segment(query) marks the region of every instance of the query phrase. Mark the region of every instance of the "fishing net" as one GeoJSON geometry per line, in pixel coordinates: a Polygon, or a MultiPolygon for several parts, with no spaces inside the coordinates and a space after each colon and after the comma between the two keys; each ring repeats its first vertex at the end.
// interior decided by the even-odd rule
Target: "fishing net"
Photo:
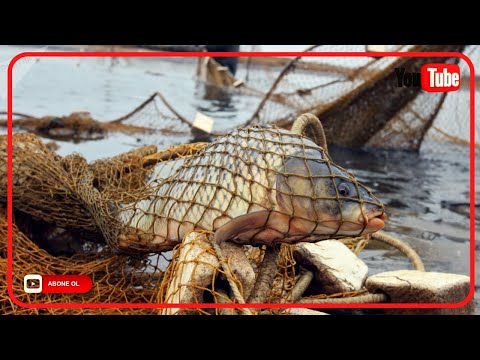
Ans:
{"type": "MultiPolygon", "coordinates": [[[[306,137],[292,132],[274,127],[251,127],[236,130],[206,146],[192,156],[185,157],[172,176],[148,185],[148,196],[130,204],[123,204],[111,213],[117,214],[115,221],[121,220],[124,225],[113,239],[110,234],[104,234],[111,246],[140,251],[144,248],[159,251],[170,250],[184,238],[187,233],[199,229],[215,231],[217,243],[234,238],[241,244],[257,245],[284,242],[317,241],[322,238],[339,238],[349,236],[359,236],[367,227],[368,220],[356,225],[357,218],[367,219],[383,215],[383,207],[370,191],[356,181],[352,174],[336,165],[324,150],[306,137]],[[357,211],[354,216],[349,213],[353,206],[357,211]]],[[[108,229],[113,225],[108,220],[108,229]]]]}
{"type": "MultiPolygon", "coordinates": [[[[470,82],[471,78],[469,66],[465,61],[460,61],[459,65],[461,77],[461,87],[459,91],[451,92],[447,94],[439,111],[425,137],[425,147],[437,151],[444,151],[445,147],[441,145],[447,142],[463,145],[470,145],[470,82]]],[[[479,63],[480,59],[480,46],[468,46],[464,52],[471,60],[475,64],[479,63]]],[[[480,126],[477,120],[474,126],[475,135],[475,139],[479,138],[480,132],[480,126]]],[[[475,76],[474,83],[475,89],[478,89],[478,77],[475,76]]],[[[475,111],[478,115],[478,101],[475,104],[475,111]]],[[[480,147],[478,140],[475,140],[475,146],[480,147]]]]}
{"type": "MultiPolygon", "coordinates": [[[[104,122],[93,119],[89,112],[75,112],[67,116],[47,116],[38,118],[30,115],[19,113],[13,113],[12,123],[14,128],[28,131],[34,133],[43,137],[58,140],[69,140],[75,142],[102,139],[110,132],[121,132],[130,134],[141,133],[147,133],[152,130],[144,127],[114,122],[104,122]]],[[[0,126],[7,127],[7,120],[3,118],[0,122],[0,126]]]]}
{"type": "MultiPolygon", "coordinates": [[[[159,303],[211,303],[230,304],[239,303],[239,299],[232,294],[229,287],[229,281],[233,281],[240,290],[240,298],[249,302],[257,302],[252,299],[259,296],[262,302],[271,303],[292,302],[292,292],[294,288],[296,279],[295,275],[296,263],[293,257],[293,246],[282,244],[275,256],[274,268],[269,269],[272,280],[267,288],[260,290],[254,287],[261,273],[266,271],[261,267],[265,257],[265,248],[247,246],[236,248],[230,248],[226,257],[219,261],[216,253],[208,240],[205,232],[197,232],[187,235],[186,240],[175,248],[172,261],[166,272],[159,294],[159,303]],[[226,269],[221,265],[226,265],[226,269]]],[[[241,309],[192,309],[166,308],[159,311],[163,314],[180,314],[184,313],[193,314],[233,314],[242,313],[241,309]]]]}
{"type": "MultiPolygon", "coordinates": [[[[156,152],[156,146],[148,146],[105,160],[100,160],[88,165],[80,155],[74,154],[63,158],[57,155],[36,136],[28,133],[13,134],[12,149],[12,161],[13,179],[12,196],[16,209],[37,219],[49,222],[58,226],[95,231],[97,227],[89,211],[82,202],[78,190],[81,180],[85,173],[92,174],[94,185],[112,201],[120,201],[134,197],[138,198],[146,183],[144,179],[149,170],[143,167],[141,161],[145,156],[156,152]]],[[[2,202],[6,202],[6,184],[7,180],[6,171],[6,136],[1,136],[0,141],[0,150],[2,165],[0,173],[1,177],[1,190],[0,198],[2,202]]]]}
{"type": "MultiPolygon", "coordinates": [[[[304,269],[293,258],[294,243],[336,237],[357,254],[367,244],[369,236],[363,234],[369,220],[382,215],[384,206],[347,171],[337,166],[328,155],[325,138],[316,137],[314,127],[302,131],[312,139],[281,129],[290,127],[299,114],[309,111],[321,117],[330,142],[345,145],[419,149],[426,138],[468,144],[468,97],[461,91],[447,94],[422,92],[417,88],[398,87],[394,69],[400,67],[416,72],[426,62],[458,62],[457,58],[314,58],[300,57],[295,59],[241,58],[238,79],[234,79],[212,60],[206,62],[207,73],[201,80],[232,93],[257,98],[257,105],[249,119],[242,119],[243,128],[232,131],[213,129],[217,139],[214,143],[183,144],[158,152],[155,146],[147,146],[118,156],[89,163],[79,154],[62,157],[32,134],[15,134],[13,138],[13,291],[24,303],[230,303],[253,302],[286,303],[299,301],[298,286],[305,278],[304,269]],[[28,273],[51,274],[86,274],[94,280],[94,287],[89,294],[24,294],[22,277],[28,273]],[[352,228],[351,208],[364,221],[352,228]],[[269,285],[266,289],[256,285],[265,282],[269,285]],[[234,236],[238,244],[229,242],[234,236]],[[215,244],[222,244],[220,253],[215,244]]],[[[112,121],[97,121],[87,113],[74,113],[68,116],[37,118],[18,114],[13,126],[51,138],[80,140],[100,138],[113,131],[131,133],[160,131],[166,135],[187,134],[196,130],[194,120],[182,116],[158,91],[128,114],[112,121]]],[[[230,314],[244,311],[228,309],[24,309],[14,304],[7,295],[6,280],[3,274],[0,283],[0,299],[3,313],[173,313],[230,314]]],[[[419,46],[392,47],[399,51],[463,51],[461,46],[419,46]]],[[[1,248],[0,271],[6,272],[6,224],[2,215],[0,231],[1,248]]],[[[364,290],[354,292],[309,295],[301,300],[359,296],[364,290]]],[[[0,202],[6,204],[6,162],[0,164],[0,202]]],[[[330,46],[317,46],[308,51],[365,50],[330,46]]],[[[6,159],[6,137],[0,137],[0,159],[6,159]]],[[[470,47],[467,54],[474,59],[480,55],[478,48],[470,47]]],[[[459,63],[463,75],[469,73],[463,61],[459,63]]]]}
{"type": "MultiPolygon", "coordinates": [[[[190,133],[193,124],[177,112],[159,92],[153,94],[146,100],[129,113],[117,119],[111,120],[95,119],[87,112],[74,112],[67,116],[52,116],[38,117],[21,113],[13,113],[12,125],[14,129],[25,130],[46,138],[58,140],[68,140],[76,142],[101,139],[113,132],[120,132],[128,134],[146,134],[156,131],[166,135],[185,134],[190,133]]],[[[0,126],[7,127],[7,119],[0,119],[0,126]]],[[[0,113],[6,115],[6,111],[0,113]]]]}
{"type": "MultiPolygon", "coordinates": [[[[271,123],[287,129],[299,115],[306,112],[313,113],[321,119],[330,142],[348,146],[368,146],[418,150],[426,137],[435,140],[468,144],[469,134],[466,125],[469,121],[469,96],[465,90],[447,94],[423,92],[419,87],[399,87],[395,69],[403,68],[407,72],[418,72],[424,63],[460,63],[462,77],[462,89],[467,90],[469,70],[467,64],[458,58],[428,57],[423,58],[391,57],[314,57],[303,56],[294,58],[242,57],[236,79],[225,68],[209,58],[199,58],[197,73],[199,83],[205,83],[212,94],[208,99],[217,99],[219,93],[226,92],[231,96],[251,97],[252,113],[248,118],[237,119],[234,127],[271,123]]],[[[186,117],[174,108],[179,104],[170,104],[160,92],[156,92],[129,113],[115,120],[93,120],[88,113],[74,113],[66,117],[51,117],[37,118],[28,115],[14,120],[14,126],[51,138],[80,140],[102,138],[109,132],[116,131],[131,133],[159,131],[166,135],[202,133],[203,129],[190,114],[186,117]]],[[[449,51],[466,52],[474,62],[480,58],[480,47],[453,45],[388,46],[389,51],[449,51]]],[[[365,46],[322,46],[310,46],[305,52],[320,52],[365,51],[365,46]]],[[[230,131],[233,127],[220,121],[212,130],[206,130],[213,135],[221,136],[230,131]]],[[[6,119],[0,125],[6,126],[6,119]]]]}
{"type": "MultiPolygon", "coordinates": [[[[305,58],[294,59],[290,66],[285,67],[279,77],[278,83],[274,83],[269,92],[248,122],[264,122],[274,123],[287,128],[300,113],[311,112],[321,119],[328,139],[333,143],[348,146],[358,146],[367,145],[379,147],[394,147],[403,149],[418,150],[425,134],[442,105],[444,95],[436,93],[425,93],[418,87],[399,87],[395,68],[403,68],[407,72],[419,72],[422,65],[427,63],[458,62],[458,58],[398,58],[392,57],[354,59],[336,57],[320,60],[341,63],[350,60],[349,66],[356,64],[350,71],[334,74],[312,76],[312,72],[297,68],[296,62],[303,62],[305,58]],[[279,102],[278,93],[289,101],[279,102]],[[284,109],[287,104],[289,109],[284,109]]],[[[462,47],[421,46],[405,47],[391,50],[402,51],[461,51],[462,47]]]]}
{"type": "MultiPolygon", "coordinates": [[[[79,228],[87,230],[95,230],[96,226],[89,211],[82,202],[81,197],[78,193],[81,181],[85,173],[93,175],[92,186],[109,201],[116,202],[130,201],[140,198],[145,191],[148,175],[154,171],[153,165],[165,161],[165,165],[156,167],[157,171],[163,167],[168,167],[168,161],[177,157],[191,154],[203,147],[205,143],[196,143],[171,147],[158,153],[156,146],[145,146],[108,159],[95,161],[88,165],[79,154],[73,154],[62,158],[55,153],[36,136],[28,133],[13,134],[12,149],[13,191],[12,196],[16,209],[39,219],[64,227],[79,228]]],[[[6,150],[7,140],[6,136],[0,136],[1,186],[0,200],[6,203],[6,186],[7,182],[6,167],[7,154],[6,150]]]]}
{"type": "MultiPolygon", "coordinates": [[[[465,77],[461,80],[467,84],[469,71],[467,64],[458,58],[403,58],[387,57],[383,58],[365,57],[309,57],[305,56],[291,59],[252,58],[242,62],[247,64],[246,76],[240,72],[239,78],[244,77],[243,83],[232,91],[245,94],[262,96],[262,98],[246,125],[257,123],[272,123],[288,128],[298,115],[305,112],[311,112],[321,119],[330,142],[348,146],[366,146],[412,150],[418,150],[430,129],[429,138],[463,144],[468,143],[469,103],[469,94],[463,91],[448,94],[442,93],[429,93],[421,91],[419,87],[399,87],[395,69],[403,69],[407,72],[419,72],[422,65],[426,63],[458,63],[465,77]]],[[[418,45],[416,46],[395,46],[385,47],[387,51],[452,51],[463,52],[464,46],[436,46],[418,45]]],[[[365,51],[365,46],[312,46],[306,52],[343,51],[365,51]]],[[[479,47],[470,46],[465,51],[474,62],[480,57],[479,47]]]]}
{"type": "MultiPolygon", "coordinates": [[[[13,224],[13,248],[12,255],[13,259],[12,280],[13,292],[18,300],[28,304],[38,303],[42,304],[71,303],[122,303],[126,302],[139,303],[149,303],[155,298],[158,285],[162,279],[162,273],[135,272],[131,270],[132,259],[109,253],[82,254],[71,258],[53,256],[41,248],[13,224]],[[56,275],[67,274],[81,274],[89,276],[92,280],[94,285],[91,291],[86,294],[59,294],[51,293],[29,294],[24,292],[23,288],[24,284],[23,277],[28,274],[56,275]]],[[[6,250],[7,246],[7,225],[4,212],[0,219],[0,244],[1,248],[0,265],[0,306],[2,314],[103,314],[154,313],[150,310],[146,309],[137,310],[127,309],[98,309],[26,308],[16,305],[8,295],[6,278],[7,272],[6,250]]]]}
{"type": "MultiPolygon", "coordinates": [[[[165,273],[164,280],[160,289],[158,299],[158,303],[188,303],[234,303],[235,301],[230,298],[229,287],[226,279],[235,282],[240,289],[241,297],[247,295],[240,281],[233,274],[231,257],[219,260],[207,237],[208,232],[196,232],[187,235],[184,241],[174,249],[174,253],[170,265],[165,273]],[[227,267],[226,272],[222,267],[222,265],[227,267]]],[[[162,314],[168,315],[180,313],[217,314],[222,314],[224,311],[234,313],[236,310],[204,309],[192,309],[166,308],[158,311],[162,314]]],[[[235,254],[242,256],[246,259],[243,249],[238,248],[235,254]]],[[[250,266],[245,260],[243,265],[250,266]]]]}
{"type": "MultiPolygon", "coordinates": [[[[271,247],[225,245],[220,256],[212,245],[216,242],[204,232],[191,233],[192,238],[181,242],[188,234],[177,229],[178,238],[159,244],[145,241],[163,235],[154,228],[141,228],[142,217],[132,220],[139,208],[143,216],[151,216],[153,222],[166,220],[167,230],[181,221],[188,223],[187,230],[196,229],[215,230],[215,217],[235,217],[233,211],[239,208],[248,212],[261,208],[273,212],[278,211],[254,196],[275,192],[268,174],[279,176],[289,170],[289,176],[308,182],[315,180],[331,182],[336,194],[322,199],[337,203],[340,223],[327,237],[341,237],[343,200],[366,206],[370,203],[383,209],[370,193],[371,201],[360,197],[347,199],[339,195],[335,180],[339,177],[352,182],[358,190],[362,188],[351,175],[335,165],[324,150],[303,136],[280,129],[255,127],[241,130],[211,144],[199,143],[182,145],[157,152],[155,147],[148,146],[109,159],[99,160],[89,164],[78,154],[59,157],[32,134],[14,134],[13,139],[14,220],[13,235],[13,292],[19,300],[28,303],[143,303],[161,302],[218,303],[238,302],[239,297],[247,300],[259,292],[254,288],[255,280],[265,272],[265,257],[275,259],[270,270],[271,284],[261,297],[262,302],[289,302],[296,280],[297,265],[293,257],[293,246],[282,244],[271,258],[271,247]],[[46,274],[85,274],[92,278],[95,287],[87,294],[27,294],[23,292],[23,276],[29,273],[46,274]],[[44,237],[59,238],[58,228],[66,233],[66,238],[81,244],[72,256],[54,255],[39,245],[44,237]],[[142,208],[146,200],[155,203],[174,200],[187,212],[149,213],[142,208]],[[329,170],[325,174],[313,175],[299,172],[285,163],[287,158],[299,159],[301,168],[309,169],[312,156],[329,170]],[[201,189],[211,191],[209,200],[197,195],[201,189]],[[48,224],[57,231],[47,234],[41,224],[48,224]],[[119,242],[124,234],[130,235],[128,244],[119,242]],[[193,186],[193,196],[185,195],[187,186],[193,186]],[[200,209],[201,219],[196,222],[187,219],[194,219],[200,209]],[[176,185],[181,187],[180,196],[175,197],[176,185]],[[96,195],[96,207],[90,198],[93,191],[96,195]],[[198,282],[195,275],[197,271],[204,274],[198,282]],[[238,192],[239,187],[246,184],[247,191],[238,192]],[[242,151],[247,143],[251,151],[242,151]],[[231,195],[218,198],[223,192],[231,195]],[[232,283],[239,293],[232,292],[232,283]],[[206,177],[207,170],[214,175],[206,177]],[[134,198],[134,203],[124,205],[134,198]],[[277,162],[280,168],[272,168],[277,162]],[[168,192],[161,190],[166,185],[168,192]]],[[[2,278],[0,299],[4,313],[152,313],[152,310],[42,309],[23,309],[14,304],[7,295],[6,278],[2,278]]],[[[0,264],[6,271],[6,220],[2,215],[1,232],[2,256],[0,264]]],[[[277,190],[290,198],[292,213],[285,214],[293,219],[301,215],[295,212],[295,195],[288,187],[277,190]]],[[[238,310],[192,309],[188,313],[228,313],[238,310]]],[[[315,230],[309,228],[306,233],[290,240],[297,242],[313,234],[315,230]]],[[[305,197],[319,197],[312,186],[304,185],[310,192],[305,197]]],[[[255,235],[247,233],[246,243],[255,245],[255,235]]],[[[6,198],[6,181],[2,185],[2,203],[6,198]]],[[[5,154],[6,141],[3,137],[1,150],[5,154]]],[[[356,231],[361,232],[366,225],[362,225],[356,231]]],[[[177,313],[171,309],[161,313],[177,313]]],[[[254,233],[262,233],[258,227],[254,233]]],[[[354,245],[359,241],[350,239],[354,245]]]]}
{"type": "MultiPolygon", "coordinates": [[[[34,134],[22,133],[13,135],[12,152],[13,161],[12,166],[13,176],[12,197],[15,204],[15,208],[38,219],[54,223],[61,227],[74,227],[92,231],[96,226],[88,211],[82,204],[81,200],[75,190],[76,181],[75,176],[64,168],[61,157],[50,151],[34,134]],[[56,206],[57,202],[62,206],[56,206]]],[[[0,139],[0,163],[1,191],[0,200],[5,204],[7,197],[7,177],[6,173],[7,147],[7,137],[3,135],[0,139]]]]}
{"type": "MultiPolygon", "coordinates": [[[[89,164],[78,154],[62,157],[55,154],[33,134],[14,134],[12,143],[13,165],[13,200],[14,214],[13,237],[13,291],[19,300],[28,303],[147,303],[155,301],[158,291],[168,259],[162,254],[136,256],[132,254],[116,255],[108,247],[89,210],[77,192],[81,187],[80,182],[85,173],[91,174],[96,188],[102,199],[114,202],[129,201],[140,196],[146,184],[148,174],[152,172],[152,165],[197,151],[204,144],[192,144],[169,148],[157,153],[155,146],[146,146],[109,159],[99,160],[89,164]],[[85,274],[93,280],[94,288],[87,294],[28,294],[23,291],[23,276],[30,274],[85,274]],[[75,243],[73,256],[52,255],[53,249],[61,253],[66,242],[75,243]],[[21,231],[17,225],[23,226],[21,231]]],[[[5,214],[2,212],[0,235],[2,254],[0,262],[2,272],[0,301],[3,313],[84,313],[155,313],[150,310],[110,309],[24,309],[14,304],[8,295],[6,284],[6,247],[7,243],[5,214]]],[[[6,203],[6,136],[0,139],[0,150],[3,154],[1,194],[2,203],[6,203]]]]}
{"type": "MultiPolygon", "coordinates": [[[[110,253],[83,255],[72,257],[55,257],[48,253],[29,238],[13,224],[13,292],[18,300],[26,304],[38,303],[43,304],[70,304],[81,303],[85,304],[100,303],[109,304],[130,303],[135,304],[168,303],[177,303],[187,300],[191,303],[234,303],[224,277],[230,277],[240,285],[240,281],[229,273],[225,273],[212,248],[201,233],[195,235],[194,239],[179,245],[174,251],[173,259],[165,273],[157,268],[153,271],[155,262],[152,255],[147,261],[110,253]],[[28,294],[23,291],[23,276],[32,273],[45,275],[74,274],[88,275],[93,280],[94,288],[88,294],[28,294]],[[190,257],[182,255],[192,249],[196,252],[190,257]],[[185,269],[183,283],[181,274],[185,269]],[[195,276],[203,270],[202,276],[195,276]]],[[[197,314],[236,314],[239,310],[231,309],[181,309],[177,308],[155,309],[109,309],[27,308],[16,305],[8,295],[7,283],[6,238],[7,225],[4,214],[0,219],[0,303],[3,314],[197,314]]],[[[282,245],[279,258],[278,268],[273,285],[266,302],[278,302],[288,300],[295,285],[295,261],[292,254],[292,246],[282,245]]],[[[259,269],[254,266],[261,264],[264,250],[251,247],[243,249],[256,275],[259,269]]],[[[322,298],[338,297],[338,294],[318,296],[322,298]]],[[[286,313],[282,310],[273,311],[270,313],[286,313]]],[[[224,262],[231,262],[231,258],[225,258],[224,262]]]]}
{"type": "MultiPolygon", "coordinates": [[[[267,250],[270,256],[272,252],[264,247],[245,246],[234,251],[227,252],[230,255],[219,261],[216,253],[207,238],[208,232],[197,232],[188,234],[185,240],[175,248],[171,263],[166,272],[160,289],[158,302],[170,304],[185,303],[202,303],[233,304],[239,302],[229,289],[228,279],[236,283],[240,290],[241,299],[252,302],[254,297],[266,303],[287,303],[296,302],[301,297],[302,293],[295,294],[295,287],[303,270],[293,257],[294,246],[283,244],[277,249],[278,253],[274,254],[273,266],[269,269],[262,267],[267,250]],[[271,279],[268,287],[259,290],[254,286],[264,274],[270,275],[271,279]],[[244,270],[251,267],[251,272],[244,270]],[[221,267],[226,264],[227,270],[221,267]]],[[[166,308],[158,311],[162,314],[233,314],[242,313],[241,309],[198,309],[166,308]]],[[[326,299],[341,297],[353,297],[367,292],[362,290],[343,293],[311,295],[303,299],[318,298],[326,299]]],[[[276,314],[284,314],[289,312],[284,309],[276,310],[271,308],[267,313],[276,314]]],[[[359,239],[344,239],[357,245],[359,239]]]]}

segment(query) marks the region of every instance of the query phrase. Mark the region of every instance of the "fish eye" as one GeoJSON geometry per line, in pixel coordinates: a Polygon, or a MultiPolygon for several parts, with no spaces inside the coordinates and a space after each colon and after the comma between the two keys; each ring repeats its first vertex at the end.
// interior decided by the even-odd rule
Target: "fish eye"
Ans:
{"type": "Polygon", "coordinates": [[[340,196],[344,197],[348,197],[350,194],[350,186],[345,182],[341,182],[337,187],[338,192],[340,196]]]}

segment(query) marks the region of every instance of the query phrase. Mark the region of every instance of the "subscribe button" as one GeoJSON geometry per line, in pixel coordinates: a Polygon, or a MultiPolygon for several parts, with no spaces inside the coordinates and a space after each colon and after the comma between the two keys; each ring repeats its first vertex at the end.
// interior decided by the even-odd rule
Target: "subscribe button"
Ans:
{"type": "Polygon", "coordinates": [[[27,293],[87,293],[92,287],[92,281],[88,276],[84,275],[45,275],[29,274],[24,277],[24,291],[27,293]]]}

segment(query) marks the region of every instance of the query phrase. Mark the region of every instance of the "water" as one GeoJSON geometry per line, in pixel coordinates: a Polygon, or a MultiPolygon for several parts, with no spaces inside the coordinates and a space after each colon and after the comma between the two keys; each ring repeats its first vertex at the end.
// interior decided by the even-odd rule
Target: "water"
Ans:
{"type": "MultiPolygon", "coordinates": [[[[445,143],[424,146],[419,154],[399,151],[353,150],[335,147],[331,147],[331,156],[338,164],[352,170],[361,181],[374,190],[375,194],[385,203],[389,219],[385,230],[409,243],[421,256],[428,270],[469,275],[469,212],[468,207],[469,199],[469,152],[465,147],[445,143]]],[[[195,83],[196,60],[141,58],[122,59],[102,58],[41,58],[30,67],[29,71],[17,77],[13,95],[14,111],[40,116],[49,115],[66,115],[76,111],[89,111],[95,119],[112,120],[130,111],[155,91],[160,91],[181,114],[190,119],[199,110],[215,118],[218,128],[231,127],[248,119],[259,100],[249,96],[231,95],[221,99],[206,100],[204,88],[195,83]]],[[[171,138],[158,135],[138,135],[114,134],[105,139],[74,144],[69,142],[58,141],[61,156],[80,151],[89,161],[115,155],[144,144],[155,144],[162,148],[170,144],[188,141],[189,137],[171,138]]],[[[368,265],[370,274],[411,267],[407,259],[397,251],[373,243],[372,248],[364,250],[360,256],[368,265]]],[[[28,48],[4,47],[0,57],[0,62],[15,54],[28,48]]],[[[469,96],[465,90],[456,96],[469,96]]],[[[476,295],[480,295],[480,288],[477,284],[476,295]]],[[[477,252],[475,261],[480,262],[480,257],[477,252]]]]}

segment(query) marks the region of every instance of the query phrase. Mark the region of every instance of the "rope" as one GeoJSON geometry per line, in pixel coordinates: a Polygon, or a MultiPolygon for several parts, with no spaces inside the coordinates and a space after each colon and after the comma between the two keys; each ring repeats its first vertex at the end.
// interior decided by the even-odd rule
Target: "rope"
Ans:
{"type": "Polygon", "coordinates": [[[292,292],[292,296],[293,302],[297,302],[302,296],[312,281],[314,277],[314,275],[311,271],[303,269],[300,275],[299,279],[296,283],[294,288],[292,292]]]}
{"type": "MultiPolygon", "coordinates": [[[[273,83],[268,91],[263,98],[250,118],[243,126],[249,126],[254,122],[264,105],[271,96],[277,87],[280,82],[291,68],[295,66],[295,65],[302,56],[298,56],[289,61],[281,71],[273,83]]],[[[319,45],[313,45],[304,50],[305,53],[312,50],[319,45]]]]}
{"type": "MultiPolygon", "coordinates": [[[[435,126],[432,126],[431,128],[436,131],[448,140],[461,145],[468,146],[470,145],[470,141],[464,140],[460,138],[447,133],[439,128],[435,126]]],[[[476,148],[480,148],[480,144],[479,143],[475,143],[474,145],[476,148]]]]}
{"type": "Polygon", "coordinates": [[[267,247],[265,251],[264,257],[253,289],[251,294],[248,300],[249,303],[265,303],[272,287],[273,282],[277,271],[278,259],[279,253],[276,248],[267,247]]]}
{"type": "Polygon", "coordinates": [[[310,137],[315,143],[324,149],[327,154],[328,152],[327,142],[323,127],[320,120],[314,115],[310,113],[306,113],[299,116],[294,122],[291,128],[291,131],[306,136],[310,137]]]}
{"type": "Polygon", "coordinates": [[[194,125],[190,121],[176,111],[176,110],[165,98],[160,92],[155,92],[146,100],[132,111],[121,117],[110,121],[107,123],[120,123],[134,114],[138,112],[148,105],[149,103],[153,101],[155,97],[158,97],[164,104],[181,122],[185,124],[191,128],[194,125]]]}
{"type": "Polygon", "coordinates": [[[383,232],[377,232],[372,234],[372,238],[378,241],[383,242],[392,246],[396,248],[410,259],[415,269],[419,271],[425,271],[425,267],[420,257],[411,246],[397,238],[396,238],[383,232]]]}
{"type": "Polygon", "coordinates": [[[354,304],[377,303],[381,303],[388,302],[388,296],[382,293],[374,294],[368,293],[366,294],[353,297],[336,298],[316,299],[303,298],[298,301],[298,303],[326,304],[354,304]]]}
{"type": "Polygon", "coordinates": [[[134,109],[128,113],[116,119],[109,121],[109,123],[120,123],[124,120],[143,109],[146,106],[157,96],[157,93],[153,93],[151,96],[138,106],[134,109]]]}
{"type": "MultiPolygon", "coordinates": [[[[28,118],[34,118],[34,116],[29,115],[22,113],[16,112],[12,112],[12,116],[18,116],[28,118]]],[[[4,111],[0,111],[0,115],[8,115],[8,112],[4,111]]]]}
{"type": "MultiPolygon", "coordinates": [[[[226,276],[228,282],[231,288],[233,294],[236,301],[241,304],[245,304],[245,301],[237,285],[233,280],[235,277],[231,272],[223,256],[220,246],[216,242],[212,236],[208,236],[209,239],[223,270],[228,276],[226,276]]],[[[246,315],[253,315],[249,308],[242,308],[238,309],[246,315]]]]}

